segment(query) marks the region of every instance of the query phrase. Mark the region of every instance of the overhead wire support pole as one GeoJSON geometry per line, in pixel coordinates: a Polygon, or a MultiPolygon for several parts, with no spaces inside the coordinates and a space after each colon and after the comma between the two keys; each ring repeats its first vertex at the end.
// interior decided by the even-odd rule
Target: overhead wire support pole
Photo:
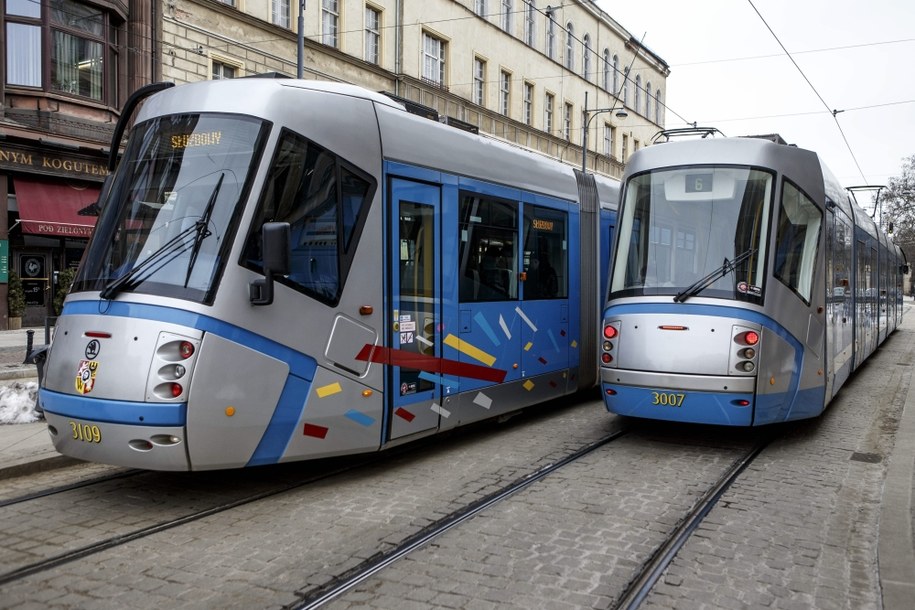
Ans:
{"type": "Polygon", "coordinates": [[[587,147],[589,126],[592,119],[599,114],[616,111],[616,117],[622,120],[628,117],[628,113],[625,108],[625,100],[618,108],[617,105],[620,101],[620,96],[627,83],[631,69],[635,62],[639,51],[642,47],[647,32],[645,32],[639,42],[629,66],[624,73],[622,82],[614,97],[613,107],[600,109],[588,110],[588,91],[585,92],[584,106],[582,112],[582,173],[587,173],[587,147]]]}
{"type": "Polygon", "coordinates": [[[297,56],[297,78],[302,80],[304,73],[304,13],[306,5],[306,0],[300,0],[299,5],[299,10],[297,23],[298,27],[297,56]]]}

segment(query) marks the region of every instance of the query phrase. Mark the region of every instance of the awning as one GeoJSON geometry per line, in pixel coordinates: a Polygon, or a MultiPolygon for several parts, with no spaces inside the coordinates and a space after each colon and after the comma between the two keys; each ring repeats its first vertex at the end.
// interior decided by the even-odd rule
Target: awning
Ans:
{"type": "Polygon", "coordinates": [[[93,186],[78,187],[63,183],[42,182],[19,178],[13,178],[22,229],[26,233],[63,237],[90,238],[95,225],[96,216],[78,216],[78,211],[96,201],[99,196],[100,188],[93,186]]]}

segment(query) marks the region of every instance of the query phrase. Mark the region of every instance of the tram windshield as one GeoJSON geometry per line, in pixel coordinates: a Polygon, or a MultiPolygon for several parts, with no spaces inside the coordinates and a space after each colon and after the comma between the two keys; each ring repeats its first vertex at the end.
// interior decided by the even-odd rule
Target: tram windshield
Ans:
{"type": "Polygon", "coordinates": [[[237,226],[254,167],[260,156],[267,131],[267,124],[251,118],[229,115],[184,114],[157,118],[134,127],[124,156],[113,179],[109,195],[101,204],[100,218],[74,286],[73,291],[100,291],[102,298],[112,299],[120,292],[131,291],[210,302],[237,226]]]}
{"type": "Polygon", "coordinates": [[[619,235],[610,289],[611,298],[646,295],[669,295],[680,302],[695,296],[760,301],[763,297],[767,238],[774,177],[770,173],[743,167],[695,166],[654,171],[634,176],[627,181],[618,227],[619,235]]]}

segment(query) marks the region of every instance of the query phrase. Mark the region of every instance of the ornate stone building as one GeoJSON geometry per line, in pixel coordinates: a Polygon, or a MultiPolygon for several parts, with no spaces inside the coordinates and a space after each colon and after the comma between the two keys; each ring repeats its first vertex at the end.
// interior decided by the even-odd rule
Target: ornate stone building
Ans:
{"type": "Polygon", "coordinates": [[[96,200],[99,188],[108,172],[108,156],[114,126],[122,104],[135,88],[159,78],[161,62],[155,50],[160,45],[156,28],[158,0],[0,0],[0,126],[0,259],[0,296],[1,328],[7,328],[7,279],[11,271],[21,275],[26,295],[25,325],[41,325],[52,312],[55,272],[78,263],[94,224],[94,217],[78,215],[77,211],[96,200]]]}
{"type": "Polygon", "coordinates": [[[6,269],[18,272],[25,280],[28,304],[25,324],[40,324],[53,312],[54,272],[77,263],[94,224],[93,218],[77,212],[93,201],[108,170],[112,131],[126,97],[140,86],[159,79],[180,83],[269,73],[351,83],[387,93],[432,118],[490,135],[600,173],[619,176],[626,158],[662,129],[668,65],[591,0],[572,0],[551,6],[542,0],[219,0],[0,0],[0,28],[4,32],[0,63],[0,260],[0,311],[6,312],[6,269]]]}

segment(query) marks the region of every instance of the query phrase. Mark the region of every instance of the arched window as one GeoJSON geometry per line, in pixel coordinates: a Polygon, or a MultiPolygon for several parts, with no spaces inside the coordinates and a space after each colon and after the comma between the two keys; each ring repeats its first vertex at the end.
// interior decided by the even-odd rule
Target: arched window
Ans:
{"type": "Polygon", "coordinates": [[[661,92],[659,88],[656,93],[655,118],[655,122],[660,125],[661,123],[661,117],[662,105],[661,92]]]}
{"type": "Polygon", "coordinates": [[[610,86],[610,54],[609,49],[605,49],[603,55],[603,71],[602,86],[605,90],[609,90],[610,86]]]}
{"type": "Polygon", "coordinates": [[[583,77],[587,80],[589,80],[592,71],[591,66],[591,57],[592,53],[591,48],[591,40],[589,34],[585,34],[583,40],[583,77]]]}
{"type": "Polygon", "coordinates": [[[535,0],[527,0],[527,8],[525,12],[525,26],[524,31],[525,43],[532,47],[535,45],[536,31],[536,27],[535,18],[537,13],[535,0]]]}
{"type": "Polygon", "coordinates": [[[546,52],[548,57],[555,60],[556,56],[556,43],[555,22],[553,19],[553,9],[549,7],[546,11],[547,26],[546,39],[546,52]]]}
{"type": "Polygon", "coordinates": [[[568,22],[566,30],[566,66],[570,71],[574,71],[574,37],[573,26],[571,22],[568,22]]]}
{"type": "Polygon", "coordinates": [[[641,79],[640,75],[637,75],[635,81],[635,91],[634,108],[636,112],[642,112],[641,103],[641,79]]]}
{"type": "Polygon", "coordinates": [[[650,113],[652,93],[651,92],[651,83],[647,81],[645,88],[646,99],[645,102],[645,116],[650,119],[651,115],[650,113]]]}
{"type": "Polygon", "coordinates": [[[617,95],[619,91],[619,59],[617,55],[614,55],[612,60],[613,86],[613,94],[617,95]]]}
{"type": "Polygon", "coordinates": [[[623,84],[622,88],[623,92],[622,97],[624,106],[629,106],[628,88],[629,78],[629,69],[628,67],[624,70],[623,77],[623,84]]]}

